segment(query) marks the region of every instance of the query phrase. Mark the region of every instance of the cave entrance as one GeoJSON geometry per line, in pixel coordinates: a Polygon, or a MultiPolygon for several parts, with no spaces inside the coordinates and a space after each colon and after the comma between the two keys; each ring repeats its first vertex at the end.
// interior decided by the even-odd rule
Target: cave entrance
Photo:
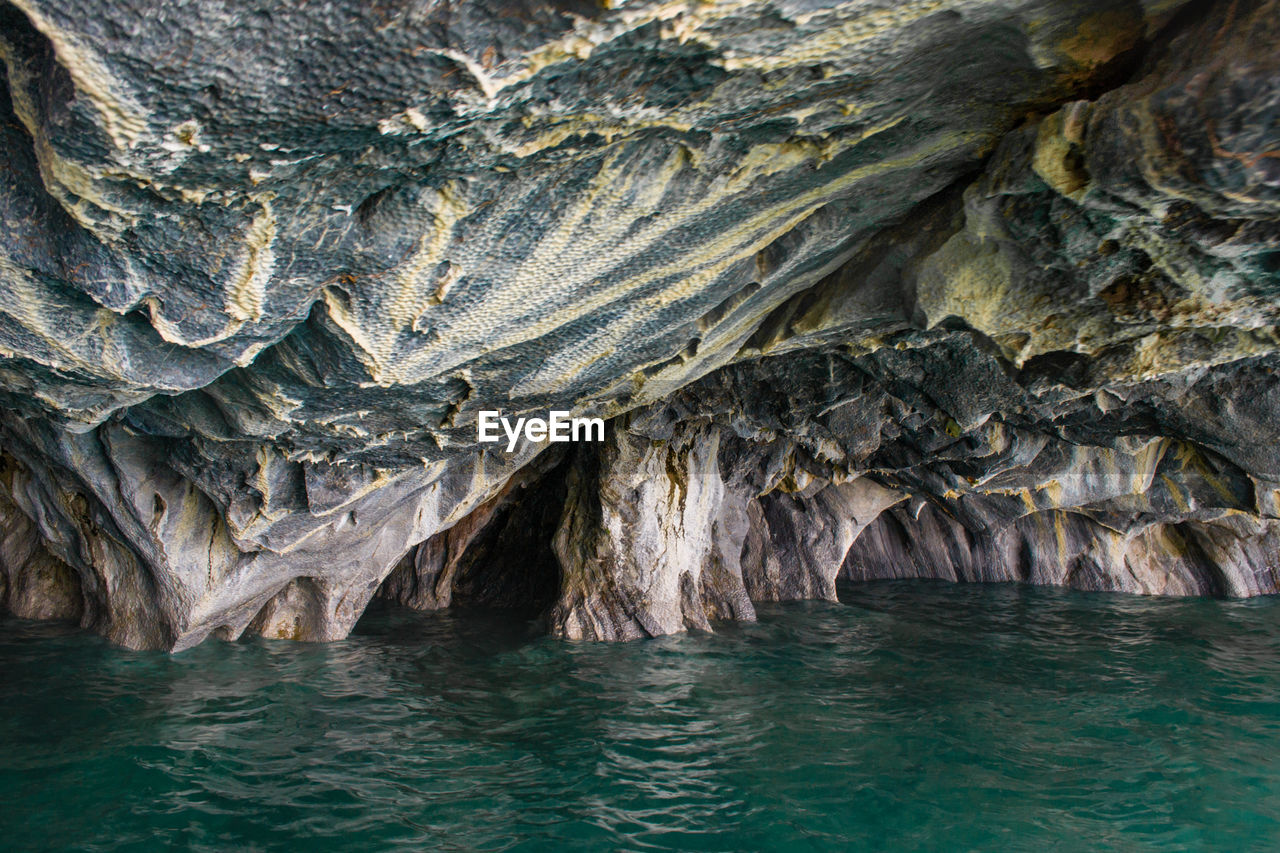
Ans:
{"type": "Polygon", "coordinates": [[[551,546],[563,512],[566,496],[566,463],[555,458],[534,470],[518,474],[499,494],[454,525],[415,547],[381,585],[376,596],[420,610],[439,610],[447,607],[504,611],[523,619],[540,616],[557,600],[561,584],[561,566],[551,546]]]}

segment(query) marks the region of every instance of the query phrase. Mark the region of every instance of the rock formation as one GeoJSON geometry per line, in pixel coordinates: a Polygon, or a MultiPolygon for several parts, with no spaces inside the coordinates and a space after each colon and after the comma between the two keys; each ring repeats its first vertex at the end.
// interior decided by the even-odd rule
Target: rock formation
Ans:
{"type": "Polygon", "coordinates": [[[77,0],[0,1],[0,219],[0,603],[21,617],[71,618],[131,648],[183,649],[211,637],[343,638],[376,593],[425,609],[461,604],[518,608],[569,638],[629,639],[754,617],[753,601],[833,597],[838,577],[1029,581],[1095,590],[1245,596],[1280,590],[1280,3],[1159,0],[757,0],[495,0],[298,4],[77,0]],[[604,443],[479,445],[477,412],[544,416],[551,408],[610,419],[604,443]]]}

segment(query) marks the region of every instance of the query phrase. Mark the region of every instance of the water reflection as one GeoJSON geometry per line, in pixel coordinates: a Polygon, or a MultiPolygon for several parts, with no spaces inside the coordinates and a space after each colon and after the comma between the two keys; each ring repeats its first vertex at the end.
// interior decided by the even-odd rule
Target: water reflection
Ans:
{"type": "Polygon", "coordinates": [[[204,646],[176,655],[126,652],[66,628],[12,621],[0,623],[0,658],[7,701],[0,722],[0,829],[12,849],[233,849],[671,849],[1024,848],[1085,849],[1273,847],[1280,839],[1280,632],[1275,601],[1178,601],[1005,586],[964,587],[910,582],[845,587],[842,602],[764,607],[757,625],[727,626],[721,632],[618,645],[571,644],[539,638],[530,624],[489,613],[422,614],[378,608],[341,644],[303,645],[258,640],[204,646]]]}

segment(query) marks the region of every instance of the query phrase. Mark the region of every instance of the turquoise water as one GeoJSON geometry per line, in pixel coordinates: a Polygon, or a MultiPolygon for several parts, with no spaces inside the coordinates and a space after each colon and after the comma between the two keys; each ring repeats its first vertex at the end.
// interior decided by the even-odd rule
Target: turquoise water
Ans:
{"type": "Polygon", "coordinates": [[[721,632],[618,645],[568,644],[534,636],[528,627],[486,614],[429,615],[383,608],[366,616],[351,639],[326,646],[273,642],[211,643],[177,655],[126,652],[68,628],[8,620],[0,622],[0,848],[8,850],[858,850],[1280,850],[1280,601],[1175,601],[1008,586],[878,583],[845,588],[842,604],[796,604],[763,609],[759,624],[727,627],[721,632]]]}

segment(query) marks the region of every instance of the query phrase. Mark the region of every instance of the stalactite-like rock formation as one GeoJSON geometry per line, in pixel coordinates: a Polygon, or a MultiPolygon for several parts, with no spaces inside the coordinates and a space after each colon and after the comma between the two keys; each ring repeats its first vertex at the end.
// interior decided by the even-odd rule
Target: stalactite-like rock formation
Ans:
{"type": "Polygon", "coordinates": [[[177,649],[246,632],[304,640],[343,638],[375,593],[427,610],[463,603],[538,614],[553,634],[623,640],[754,617],[754,601],[833,597],[837,578],[928,577],[1019,581],[1160,594],[1256,595],[1280,590],[1280,302],[1280,7],[1274,2],[799,2],[548,2],[249,4],[15,0],[0,3],[0,222],[0,602],[21,617],[74,619],[128,647],[177,649]],[[604,443],[480,445],[477,412],[544,416],[551,408],[610,419],[604,443]]]}

